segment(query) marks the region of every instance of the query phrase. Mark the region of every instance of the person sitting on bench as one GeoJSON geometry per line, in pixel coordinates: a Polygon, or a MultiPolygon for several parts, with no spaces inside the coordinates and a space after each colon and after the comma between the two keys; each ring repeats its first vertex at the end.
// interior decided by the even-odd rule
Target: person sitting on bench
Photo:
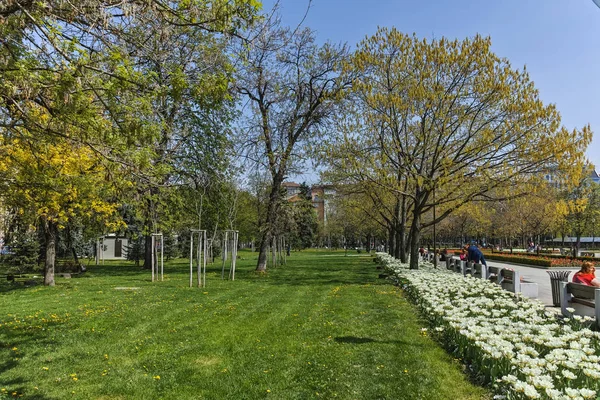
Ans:
{"type": "Polygon", "coordinates": [[[582,263],[581,270],[575,273],[573,277],[573,282],[577,283],[591,286],[600,287],[600,282],[595,276],[595,268],[593,262],[586,261],[582,263]]]}

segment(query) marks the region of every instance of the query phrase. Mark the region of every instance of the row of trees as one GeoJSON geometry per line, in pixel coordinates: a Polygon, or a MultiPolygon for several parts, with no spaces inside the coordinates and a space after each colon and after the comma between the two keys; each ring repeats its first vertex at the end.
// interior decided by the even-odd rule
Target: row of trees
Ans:
{"type": "MultiPolygon", "coordinates": [[[[600,233],[598,226],[600,219],[600,186],[589,179],[584,179],[577,185],[570,188],[558,188],[549,184],[542,184],[533,191],[518,198],[490,203],[470,203],[437,225],[438,241],[456,245],[467,240],[474,239],[503,247],[526,247],[530,241],[544,245],[544,240],[558,237],[563,239],[549,246],[572,247],[579,251],[582,236],[597,237],[600,233]],[[575,243],[565,242],[565,237],[575,237],[575,243]]],[[[427,238],[431,242],[433,233],[431,229],[426,232],[427,238]]]]}
{"type": "Polygon", "coordinates": [[[539,185],[544,174],[551,170],[566,183],[579,182],[583,169],[583,152],[592,137],[590,127],[569,131],[560,125],[560,116],[554,106],[544,104],[525,70],[515,70],[506,59],[499,58],[491,52],[489,38],[476,37],[459,41],[437,40],[429,41],[406,35],[394,29],[384,29],[364,40],[343,66],[342,73],[356,75],[340,118],[336,119],[336,135],[331,135],[326,143],[323,161],[327,163],[329,180],[343,183],[351,194],[361,196],[364,207],[387,228],[391,252],[405,262],[410,254],[411,268],[417,268],[417,254],[423,229],[435,226],[468,204],[504,201],[521,198],[539,185]]]}
{"type": "MultiPolygon", "coordinates": [[[[232,200],[221,201],[236,192],[227,178],[231,174],[230,127],[236,109],[231,92],[233,65],[226,52],[232,39],[256,20],[260,4],[253,0],[183,1],[139,0],[78,2],[13,0],[0,4],[0,166],[3,206],[17,221],[13,225],[30,225],[44,232],[45,262],[45,284],[53,286],[56,242],[59,232],[84,230],[90,237],[102,232],[123,230],[126,224],[149,243],[150,233],[166,229],[179,229],[211,224],[224,225],[235,207],[232,200]],[[211,221],[206,220],[208,202],[219,210],[210,213],[211,221]]],[[[150,256],[150,246],[146,245],[146,259],[150,256]]]]}
{"type": "Polygon", "coordinates": [[[424,40],[383,28],[350,51],[346,45],[318,44],[312,30],[282,28],[276,18],[259,17],[259,3],[254,0],[126,0],[118,2],[86,1],[79,2],[11,0],[0,5],[0,155],[2,204],[14,218],[13,225],[37,227],[44,234],[46,283],[52,286],[56,241],[60,232],[85,231],[90,237],[102,231],[129,230],[129,235],[146,237],[146,265],[150,257],[150,233],[160,231],[183,232],[195,227],[216,231],[241,226],[255,232],[240,240],[259,240],[258,271],[266,270],[267,249],[273,238],[291,229],[290,220],[298,230],[314,230],[314,221],[303,220],[308,202],[290,208],[283,195],[281,183],[309,157],[319,160],[326,170],[323,178],[348,197],[343,209],[352,213],[333,217],[324,235],[351,238],[353,222],[359,222],[373,238],[385,229],[391,252],[415,266],[422,230],[437,225],[469,203],[513,200],[531,191],[543,171],[551,169],[568,181],[579,182],[584,150],[591,138],[590,127],[569,131],[562,127],[556,107],[543,104],[526,71],[513,69],[509,62],[491,53],[489,38],[476,37],[462,41],[424,40]],[[267,179],[256,179],[252,196],[234,183],[241,167],[267,179]],[[243,155],[244,165],[234,156],[243,155]]]}

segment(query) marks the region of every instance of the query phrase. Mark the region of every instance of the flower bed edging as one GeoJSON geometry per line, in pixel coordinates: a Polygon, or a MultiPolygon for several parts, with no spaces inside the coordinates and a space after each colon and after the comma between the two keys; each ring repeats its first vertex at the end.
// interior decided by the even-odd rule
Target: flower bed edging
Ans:
{"type": "Polygon", "coordinates": [[[498,395],[507,399],[593,399],[600,388],[600,333],[587,328],[590,318],[577,316],[565,321],[559,320],[539,302],[516,296],[487,281],[461,275],[445,270],[437,270],[429,263],[422,264],[419,270],[409,270],[407,264],[403,264],[384,253],[378,253],[379,259],[389,272],[393,273],[407,294],[431,323],[433,334],[455,354],[467,362],[472,372],[484,382],[490,384],[498,395]]]}

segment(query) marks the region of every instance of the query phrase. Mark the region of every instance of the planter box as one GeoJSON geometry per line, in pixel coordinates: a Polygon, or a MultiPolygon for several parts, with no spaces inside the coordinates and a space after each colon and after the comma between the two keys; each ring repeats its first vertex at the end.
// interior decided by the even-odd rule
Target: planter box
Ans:
{"type": "Polygon", "coordinates": [[[529,282],[521,282],[520,286],[521,288],[521,294],[524,296],[531,298],[537,298],[538,296],[538,285],[537,283],[529,282]]]}

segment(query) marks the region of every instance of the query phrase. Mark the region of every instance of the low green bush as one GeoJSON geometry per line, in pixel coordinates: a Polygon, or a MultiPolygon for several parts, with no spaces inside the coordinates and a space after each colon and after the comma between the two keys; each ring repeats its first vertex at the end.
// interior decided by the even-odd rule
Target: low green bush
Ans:
{"type": "Polygon", "coordinates": [[[545,267],[549,268],[552,267],[552,263],[550,259],[527,257],[520,254],[516,255],[504,254],[499,254],[494,252],[494,253],[485,255],[486,259],[493,260],[511,262],[520,264],[533,265],[545,267]]]}

